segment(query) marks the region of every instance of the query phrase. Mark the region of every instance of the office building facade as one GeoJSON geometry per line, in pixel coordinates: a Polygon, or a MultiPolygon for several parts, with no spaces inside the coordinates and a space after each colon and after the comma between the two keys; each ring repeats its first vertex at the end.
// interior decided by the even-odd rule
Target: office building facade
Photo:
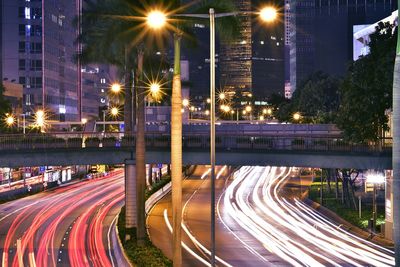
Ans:
{"type": "Polygon", "coordinates": [[[291,93],[300,86],[301,82],[314,72],[318,71],[322,71],[331,75],[339,76],[343,76],[346,72],[348,65],[353,59],[353,25],[373,23],[391,14],[397,7],[396,1],[380,0],[367,0],[363,1],[351,0],[342,0],[338,1],[328,0],[294,0],[289,3],[288,9],[290,13],[289,51],[290,64],[288,64],[290,72],[290,83],[291,93]]]}
{"type": "Polygon", "coordinates": [[[80,65],[75,59],[76,52],[79,48],[75,42],[78,33],[77,28],[73,26],[73,21],[80,12],[81,1],[61,0],[57,1],[45,0],[18,1],[13,0],[3,0],[1,6],[1,76],[3,81],[22,84],[24,89],[23,105],[24,113],[31,114],[37,110],[43,108],[51,115],[51,119],[62,121],[75,121],[81,119],[81,82],[80,65]]]}

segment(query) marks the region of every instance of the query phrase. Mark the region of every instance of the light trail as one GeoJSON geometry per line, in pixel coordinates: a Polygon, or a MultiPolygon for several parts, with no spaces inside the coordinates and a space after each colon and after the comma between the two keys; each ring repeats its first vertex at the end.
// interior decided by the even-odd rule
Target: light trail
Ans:
{"type": "Polygon", "coordinates": [[[57,262],[58,247],[67,248],[66,252],[69,257],[74,257],[75,266],[81,266],[89,264],[95,266],[112,266],[108,257],[109,253],[104,246],[106,239],[103,231],[105,219],[111,208],[121,204],[124,196],[123,177],[123,171],[118,170],[106,177],[85,181],[51,191],[50,195],[38,200],[28,198],[15,202],[25,204],[0,219],[0,221],[8,220],[11,224],[5,237],[5,242],[3,247],[2,266],[18,266],[18,256],[15,252],[9,255],[15,239],[21,239],[21,254],[30,266],[55,266],[61,262],[57,262]],[[78,243],[84,246],[82,250],[76,250],[74,246],[66,247],[60,243],[56,234],[65,229],[65,225],[69,225],[75,216],[79,216],[77,221],[82,220],[67,229],[67,234],[71,229],[71,234],[64,239],[77,238],[71,243],[78,243]],[[77,235],[72,234],[76,227],[77,235]],[[11,255],[12,262],[8,263],[11,255]],[[15,214],[15,218],[8,218],[15,214]],[[86,251],[86,255],[81,254],[86,251]]]}
{"type": "MultiPolygon", "coordinates": [[[[323,266],[327,265],[336,266],[363,266],[367,265],[380,266],[394,266],[393,252],[389,250],[355,236],[336,226],[317,212],[308,207],[297,199],[289,200],[281,197],[281,190],[290,177],[291,168],[261,167],[243,167],[234,174],[234,179],[223,194],[223,205],[222,212],[218,209],[218,214],[225,225],[230,229],[229,222],[224,220],[220,213],[225,213],[238,225],[257,240],[269,251],[277,255],[285,261],[294,266],[323,266]]],[[[266,260],[237,234],[239,240],[252,253],[266,260]]]]}

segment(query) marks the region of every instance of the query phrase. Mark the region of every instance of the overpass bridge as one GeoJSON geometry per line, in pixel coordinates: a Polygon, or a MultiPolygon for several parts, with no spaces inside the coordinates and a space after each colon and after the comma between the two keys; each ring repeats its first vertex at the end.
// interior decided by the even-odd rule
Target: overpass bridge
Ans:
{"type": "MultiPolygon", "coordinates": [[[[390,142],[379,146],[352,144],[344,141],[338,131],[325,128],[321,129],[294,126],[263,129],[261,125],[247,125],[246,127],[238,128],[221,127],[217,128],[216,146],[216,165],[247,165],[252,166],[263,165],[333,168],[386,169],[392,169],[392,152],[390,142]]],[[[0,167],[45,166],[56,166],[102,164],[124,164],[127,160],[134,163],[135,151],[135,136],[123,136],[123,133],[49,133],[47,134],[11,135],[0,136],[0,167]]],[[[201,164],[209,164],[209,140],[208,125],[203,127],[184,128],[183,137],[183,163],[196,165],[201,164]]],[[[146,132],[146,162],[170,164],[170,141],[169,130],[167,126],[162,130],[159,125],[157,131],[146,132]]]]}

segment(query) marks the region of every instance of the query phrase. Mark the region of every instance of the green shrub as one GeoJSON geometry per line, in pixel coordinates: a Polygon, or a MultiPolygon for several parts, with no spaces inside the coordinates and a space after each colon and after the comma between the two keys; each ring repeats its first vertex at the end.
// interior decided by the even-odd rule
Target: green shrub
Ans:
{"type": "Polygon", "coordinates": [[[151,242],[147,236],[144,246],[137,246],[136,235],[136,229],[125,229],[125,205],[121,210],[118,220],[119,237],[123,244],[126,253],[130,261],[139,267],[149,267],[147,266],[161,267],[165,266],[167,267],[172,266],[172,261],[167,258],[162,252],[161,250],[154,246],[151,242]],[[124,241],[127,233],[131,235],[131,239],[127,241],[124,241]]]}
{"type": "Polygon", "coordinates": [[[292,145],[304,145],[305,144],[305,140],[303,139],[295,139],[292,141],[292,145]]]}

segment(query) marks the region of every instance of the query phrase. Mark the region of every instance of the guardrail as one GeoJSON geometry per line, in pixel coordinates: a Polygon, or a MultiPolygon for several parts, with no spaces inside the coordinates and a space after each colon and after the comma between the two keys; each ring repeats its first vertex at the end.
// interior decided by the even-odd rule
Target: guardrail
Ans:
{"type": "MultiPolygon", "coordinates": [[[[237,135],[217,134],[216,139],[216,150],[250,150],[254,151],[277,150],[329,151],[356,152],[389,152],[391,149],[391,139],[386,140],[379,145],[363,144],[356,144],[348,142],[340,138],[305,136],[270,136],[250,134],[244,135],[237,135]]],[[[15,151],[38,150],[65,149],[87,149],[94,148],[133,149],[135,145],[135,136],[125,136],[121,133],[54,133],[50,134],[8,135],[0,136],[0,151],[15,151]]],[[[157,133],[146,133],[146,147],[150,150],[167,150],[170,146],[170,136],[157,133]]],[[[194,134],[190,135],[183,135],[183,145],[184,149],[205,149],[210,147],[209,136],[204,134],[194,134]]]]}

